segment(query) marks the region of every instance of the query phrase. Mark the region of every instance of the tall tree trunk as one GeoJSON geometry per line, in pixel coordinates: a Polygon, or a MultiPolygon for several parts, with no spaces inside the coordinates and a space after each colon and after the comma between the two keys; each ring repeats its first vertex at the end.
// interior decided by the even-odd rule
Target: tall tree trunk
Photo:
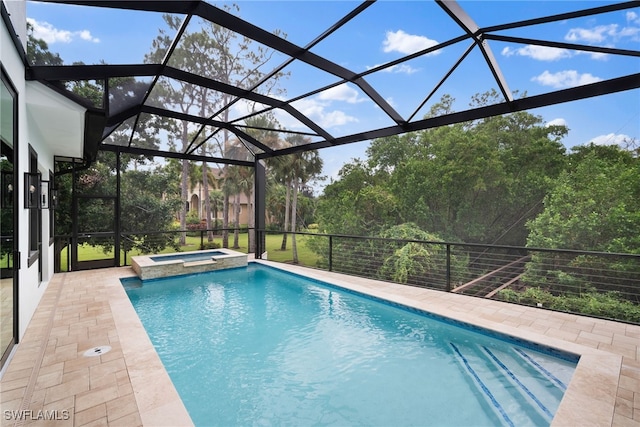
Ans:
{"type": "Polygon", "coordinates": [[[213,241],[213,234],[211,222],[212,211],[211,204],[211,200],[209,192],[208,179],[208,170],[207,163],[203,161],[202,168],[203,182],[203,186],[205,205],[205,212],[206,224],[208,240],[209,242],[213,241]]]}
{"type": "Polygon", "coordinates": [[[290,198],[291,188],[291,180],[287,180],[285,183],[286,188],[285,207],[284,230],[281,248],[282,251],[285,251],[287,246],[287,233],[289,225],[290,198]]]}
{"type": "MultiPolygon", "coordinates": [[[[229,248],[229,236],[228,232],[229,220],[229,194],[224,190],[223,207],[223,221],[222,226],[223,230],[222,235],[222,244],[223,248],[229,248]]],[[[228,132],[226,129],[223,131],[224,145],[224,153],[226,156],[228,149],[228,132]]],[[[222,179],[227,180],[228,169],[228,165],[226,163],[223,169],[222,179]]],[[[228,119],[228,108],[224,113],[225,120],[228,119]]],[[[226,96],[225,99],[226,102],[226,96]]]]}
{"type": "Polygon", "coordinates": [[[253,186],[250,192],[247,196],[248,198],[248,212],[249,216],[248,221],[248,234],[249,243],[248,253],[255,253],[255,237],[256,233],[254,228],[255,226],[255,203],[254,205],[255,193],[253,186]]]}
{"type": "Polygon", "coordinates": [[[216,200],[212,208],[213,223],[213,227],[214,229],[217,228],[218,209],[219,205],[219,200],[216,196],[216,200]]]}
{"type": "Polygon", "coordinates": [[[298,182],[297,177],[293,183],[293,197],[291,211],[291,229],[292,233],[291,240],[293,263],[296,264],[299,262],[298,257],[295,232],[296,230],[297,208],[298,188],[298,182]]]}
{"type": "Polygon", "coordinates": [[[240,195],[238,192],[234,197],[234,244],[233,248],[238,250],[239,246],[239,230],[240,208],[240,195]]]}
{"type": "MultiPolygon", "coordinates": [[[[181,193],[182,206],[179,214],[180,220],[180,230],[186,230],[186,225],[188,194],[189,161],[185,159],[182,162],[181,193]]],[[[183,121],[182,124],[182,140],[183,150],[186,150],[188,142],[188,133],[187,122],[183,121]]],[[[181,232],[179,240],[180,245],[186,245],[186,232],[181,232]]]]}

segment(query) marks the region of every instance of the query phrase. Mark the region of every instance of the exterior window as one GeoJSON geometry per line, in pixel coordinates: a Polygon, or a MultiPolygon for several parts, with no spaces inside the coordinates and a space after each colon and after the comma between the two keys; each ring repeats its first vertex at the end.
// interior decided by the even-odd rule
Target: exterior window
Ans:
{"type": "MultiPolygon", "coordinates": [[[[54,225],[55,221],[54,210],[55,206],[53,206],[54,202],[50,195],[49,208],[48,210],[49,214],[49,245],[52,245],[54,241],[54,225]]],[[[49,171],[49,192],[53,192],[55,188],[54,175],[52,171],[49,171]]]]}

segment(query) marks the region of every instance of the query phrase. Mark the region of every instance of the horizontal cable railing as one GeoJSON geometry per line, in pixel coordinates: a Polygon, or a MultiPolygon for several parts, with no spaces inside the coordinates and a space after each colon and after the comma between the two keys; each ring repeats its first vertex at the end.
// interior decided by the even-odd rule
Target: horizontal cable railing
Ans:
{"type": "MultiPolygon", "coordinates": [[[[119,236],[120,250],[120,265],[130,265],[132,256],[145,254],[200,250],[223,247],[223,231],[228,233],[227,247],[248,253],[256,251],[256,257],[347,274],[437,290],[613,319],[640,324],[640,255],[632,254],[490,245],[450,242],[396,239],[302,232],[291,232],[230,228],[226,229],[157,231],[123,233],[119,236]]],[[[78,249],[78,259],[89,256],[87,248],[97,244],[113,248],[116,236],[112,233],[88,233],[78,236],[78,243],[84,251],[78,249]]],[[[60,256],[58,264],[63,272],[71,269],[70,257],[71,236],[56,236],[56,247],[59,254],[66,252],[66,256],[60,256]]],[[[94,249],[93,253],[107,253],[94,249]]]]}
{"type": "Polygon", "coordinates": [[[54,237],[56,249],[56,272],[76,270],[80,267],[74,263],[90,263],[107,258],[113,260],[113,265],[127,266],[131,264],[131,256],[164,253],[206,250],[223,247],[223,234],[227,233],[228,242],[227,247],[243,252],[250,252],[252,238],[249,232],[254,230],[246,228],[226,228],[186,230],[145,231],[127,232],[121,233],[119,237],[119,263],[114,252],[116,237],[114,232],[103,232],[81,233],[75,237],[71,235],[58,235],[54,237]]]}
{"type": "MultiPolygon", "coordinates": [[[[490,245],[450,242],[437,242],[309,233],[289,233],[290,237],[295,235],[316,257],[299,256],[298,263],[312,267],[353,275],[432,289],[541,307],[636,323],[640,323],[640,255],[634,254],[490,245]]],[[[270,259],[279,254],[280,249],[267,244],[266,257],[270,259]]],[[[275,232],[261,232],[267,236],[275,232]]]]}

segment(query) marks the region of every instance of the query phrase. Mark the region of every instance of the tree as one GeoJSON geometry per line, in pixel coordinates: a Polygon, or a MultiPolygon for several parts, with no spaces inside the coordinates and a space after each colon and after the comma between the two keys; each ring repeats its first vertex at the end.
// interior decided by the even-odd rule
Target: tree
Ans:
{"type": "Polygon", "coordinates": [[[284,186],[285,192],[284,214],[282,219],[283,223],[283,231],[284,231],[280,250],[285,251],[287,247],[287,239],[290,222],[290,209],[291,191],[293,179],[291,166],[294,159],[292,156],[280,156],[275,158],[269,159],[268,165],[273,173],[275,180],[284,186]]]}
{"type": "MultiPolygon", "coordinates": [[[[233,223],[234,227],[234,241],[233,248],[239,248],[239,234],[238,236],[239,228],[240,202],[239,198],[241,190],[240,183],[240,173],[239,166],[228,166],[226,169],[223,185],[223,190],[224,200],[229,200],[232,195],[234,198],[233,205],[234,219],[233,223]]],[[[223,225],[226,229],[228,226],[223,225]]]]}
{"type": "Polygon", "coordinates": [[[640,253],[640,159],[633,157],[630,153],[615,146],[602,147],[591,144],[587,146],[576,148],[572,157],[572,167],[560,176],[551,192],[544,198],[544,211],[527,223],[530,232],[528,240],[528,246],[633,253],[640,253]]]}
{"type": "MultiPolygon", "coordinates": [[[[290,170],[290,178],[292,197],[290,218],[291,222],[290,230],[295,233],[297,229],[297,209],[298,195],[301,189],[305,187],[309,181],[318,176],[322,170],[322,160],[316,150],[310,150],[289,155],[288,166],[290,170]]],[[[296,134],[286,138],[287,144],[294,145],[306,144],[310,142],[307,138],[296,134]]],[[[291,237],[293,262],[298,264],[298,256],[295,235],[294,233],[291,237]]]]}
{"type": "Polygon", "coordinates": [[[364,215],[357,208],[363,208],[373,212],[379,212],[382,218],[389,218],[395,216],[400,216],[396,206],[395,195],[389,193],[379,196],[380,200],[389,199],[394,200],[388,204],[382,203],[367,207],[363,201],[356,206],[355,202],[359,197],[361,201],[374,198],[374,192],[382,193],[386,188],[384,182],[388,175],[384,172],[375,172],[370,166],[359,159],[355,159],[350,163],[345,164],[338,173],[338,179],[325,187],[323,195],[319,196],[317,214],[320,228],[327,233],[333,233],[359,235],[369,235],[376,234],[381,228],[392,224],[386,224],[381,221],[372,221],[367,220],[374,214],[364,215]]]}
{"type": "MultiPolygon", "coordinates": [[[[191,73],[212,78],[220,82],[244,88],[255,88],[259,82],[263,94],[278,92],[277,85],[282,74],[278,73],[266,82],[260,82],[264,75],[259,68],[268,62],[274,51],[255,44],[247,37],[239,38],[237,33],[206,20],[201,20],[189,28],[197,27],[197,31],[186,31],[173,52],[169,61],[169,65],[191,73]]],[[[167,102],[182,112],[189,113],[196,111],[203,117],[212,117],[217,114],[224,123],[229,121],[229,106],[233,99],[232,95],[179,81],[165,79],[160,82],[167,93],[167,102]]],[[[200,138],[193,147],[201,150],[201,154],[228,156],[228,151],[231,147],[228,129],[221,131],[222,139],[213,139],[210,145],[207,141],[209,136],[204,126],[197,128],[190,128],[191,124],[182,120],[181,127],[175,137],[181,143],[181,152],[186,152],[191,141],[189,137],[191,130],[196,131],[200,138]]],[[[173,39],[162,29],[153,44],[153,51],[146,57],[147,62],[159,63],[171,45],[173,39]]],[[[223,246],[228,247],[228,207],[230,194],[225,193],[223,212],[223,246]]],[[[185,159],[183,163],[182,185],[181,190],[184,203],[186,206],[188,165],[185,159]]],[[[181,19],[170,14],[163,17],[171,30],[177,31],[181,24],[181,19]]],[[[185,226],[186,213],[184,207],[180,213],[181,227],[185,226]]],[[[237,5],[224,7],[237,13],[239,9],[237,5]]],[[[223,175],[227,175],[227,164],[223,168],[223,175]]],[[[210,197],[208,190],[204,198],[210,197]]]]}
{"type": "Polygon", "coordinates": [[[35,65],[62,65],[63,61],[59,54],[51,52],[45,40],[36,38],[33,33],[35,29],[31,23],[27,22],[27,52],[26,52],[28,63],[35,65]]]}
{"type": "MultiPolygon", "coordinates": [[[[540,211],[542,199],[553,181],[563,168],[565,159],[561,139],[566,133],[565,127],[547,127],[541,118],[525,112],[511,114],[431,129],[403,136],[374,140],[368,152],[368,165],[373,170],[389,174],[388,184],[382,185],[396,200],[399,215],[403,221],[412,221],[423,229],[453,239],[470,242],[525,245],[527,231],[524,223],[540,211]]],[[[481,106],[491,102],[497,94],[490,92],[473,97],[472,106],[481,106]]],[[[435,105],[429,115],[450,110],[452,98],[445,96],[439,104],[435,105]]]]}
{"type": "MultiPolygon", "coordinates": [[[[384,242],[388,249],[383,256],[384,262],[378,272],[380,278],[400,283],[409,283],[429,287],[445,287],[446,267],[446,245],[438,244],[410,242],[406,243],[384,242]]],[[[438,236],[425,232],[412,223],[405,223],[383,230],[379,236],[386,239],[417,240],[427,242],[443,242],[438,236]]],[[[451,255],[451,281],[458,282],[466,275],[468,257],[464,255],[451,255]]]]}
{"type": "MultiPolygon", "coordinates": [[[[571,158],[570,166],[557,180],[553,189],[544,199],[544,209],[538,216],[527,223],[530,232],[527,243],[530,247],[558,248],[633,254],[640,254],[640,160],[630,152],[614,146],[603,147],[591,144],[575,148],[571,158]]],[[[542,287],[553,292],[587,292],[594,286],[591,277],[594,271],[609,271],[608,284],[599,284],[598,288],[624,292],[624,286],[618,286],[628,274],[638,274],[637,264],[610,258],[604,258],[585,255],[556,255],[545,253],[536,253],[528,264],[524,281],[530,286],[542,287]],[[617,275],[621,280],[612,278],[617,275]]]]}
{"type": "Polygon", "coordinates": [[[224,196],[221,190],[216,189],[209,192],[209,196],[210,204],[211,202],[212,215],[215,220],[215,224],[213,224],[214,229],[218,227],[217,217],[218,219],[218,212],[222,209],[224,196]]]}

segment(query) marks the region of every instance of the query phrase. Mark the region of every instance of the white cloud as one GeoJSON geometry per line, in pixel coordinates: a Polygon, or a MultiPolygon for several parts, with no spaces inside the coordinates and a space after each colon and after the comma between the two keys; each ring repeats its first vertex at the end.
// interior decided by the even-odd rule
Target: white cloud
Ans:
{"type": "Polygon", "coordinates": [[[628,135],[622,134],[617,134],[612,133],[605,135],[600,135],[593,138],[589,141],[597,145],[617,145],[624,146],[625,143],[632,139],[628,135]]]}
{"type": "Polygon", "coordinates": [[[544,46],[532,45],[528,45],[517,49],[512,49],[509,47],[504,48],[501,53],[505,56],[512,56],[514,55],[530,57],[537,60],[546,61],[554,61],[573,56],[570,50],[544,46]]]}
{"type": "Polygon", "coordinates": [[[609,25],[602,25],[591,28],[572,28],[565,36],[565,40],[575,42],[600,43],[603,42],[609,37],[616,36],[618,24],[611,24],[609,25]]]}
{"type": "MultiPolygon", "coordinates": [[[[631,27],[625,27],[618,33],[618,37],[622,38],[627,37],[631,39],[633,41],[639,41],[640,31],[640,27],[633,27],[629,26],[631,27]]],[[[636,23],[640,24],[640,21],[636,23]]]]}
{"type": "Polygon", "coordinates": [[[546,123],[545,127],[556,126],[567,126],[567,123],[565,119],[561,118],[556,118],[546,123]]]}
{"type": "MultiPolygon", "coordinates": [[[[588,52],[589,55],[592,58],[590,59],[599,60],[607,60],[609,57],[609,55],[605,53],[597,52],[588,52]]],[[[587,53],[587,52],[578,52],[581,53],[587,53]]]]}
{"type": "Polygon", "coordinates": [[[37,21],[31,18],[27,18],[27,20],[33,27],[33,34],[35,38],[44,40],[47,44],[62,43],[71,43],[75,39],[79,38],[83,40],[92,42],[99,43],[99,39],[92,36],[89,30],[72,31],[57,29],[51,23],[37,21]]]}
{"type": "Polygon", "coordinates": [[[365,99],[359,97],[358,91],[350,87],[346,84],[341,84],[341,85],[333,87],[322,92],[318,96],[319,99],[325,101],[342,101],[353,104],[365,101],[365,99]]]}
{"type": "MultiPolygon", "coordinates": [[[[438,44],[438,42],[423,36],[409,34],[401,30],[395,32],[387,31],[385,39],[383,42],[383,50],[385,53],[398,52],[408,55],[434,46],[438,44]]],[[[440,50],[429,53],[433,55],[440,53],[440,50]]]]}
{"type": "Polygon", "coordinates": [[[558,89],[578,86],[597,82],[602,80],[601,78],[594,76],[589,73],[585,73],[581,74],[574,70],[566,70],[555,73],[551,73],[546,70],[541,74],[530,79],[544,86],[550,86],[558,89]]]}
{"type": "MultiPolygon", "coordinates": [[[[328,110],[331,103],[324,100],[320,100],[319,97],[312,99],[302,99],[290,104],[303,114],[323,127],[327,129],[353,122],[358,122],[358,118],[349,115],[339,110],[328,110]]],[[[299,122],[289,124],[289,128],[294,129],[299,127],[299,122]]],[[[284,125],[287,123],[280,122],[284,125]]]]}
{"type": "Polygon", "coordinates": [[[329,128],[342,125],[353,122],[358,122],[357,118],[348,115],[342,111],[338,110],[333,110],[322,114],[318,122],[322,127],[329,128]]]}
{"type": "MultiPolygon", "coordinates": [[[[573,28],[568,31],[564,38],[568,42],[581,44],[596,45],[606,47],[615,48],[615,43],[623,40],[640,41],[640,20],[638,14],[634,12],[627,12],[626,17],[628,25],[622,28],[618,24],[600,25],[589,28],[573,28]]],[[[588,55],[595,60],[606,60],[610,56],[604,53],[581,51],[550,47],[533,45],[528,45],[516,49],[509,47],[502,48],[501,54],[508,57],[514,55],[530,57],[533,59],[543,61],[554,61],[584,54],[588,55]]]]}
{"type": "MultiPolygon", "coordinates": [[[[378,72],[392,73],[397,74],[406,74],[411,75],[421,70],[418,68],[414,68],[407,64],[398,64],[383,69],[378,72]]],[[[367,70],[373,69],[378,67],[383,64],[375,64],[377,65],[367,67],[367,70]]]]}
{"type": "Polygon", "coordinates": [[[595,44],[601,44],[605,43],[612,46],[614,41],[619,41],[622,39],[630,39],[638,42],[640,34],[640,20],[635,12],[627,12],[626,17],[629,25],[620,29],[618,24],[601,25],[591,28],[572,28],[565,36],[565,40],[572,42],[595,44]]]}

